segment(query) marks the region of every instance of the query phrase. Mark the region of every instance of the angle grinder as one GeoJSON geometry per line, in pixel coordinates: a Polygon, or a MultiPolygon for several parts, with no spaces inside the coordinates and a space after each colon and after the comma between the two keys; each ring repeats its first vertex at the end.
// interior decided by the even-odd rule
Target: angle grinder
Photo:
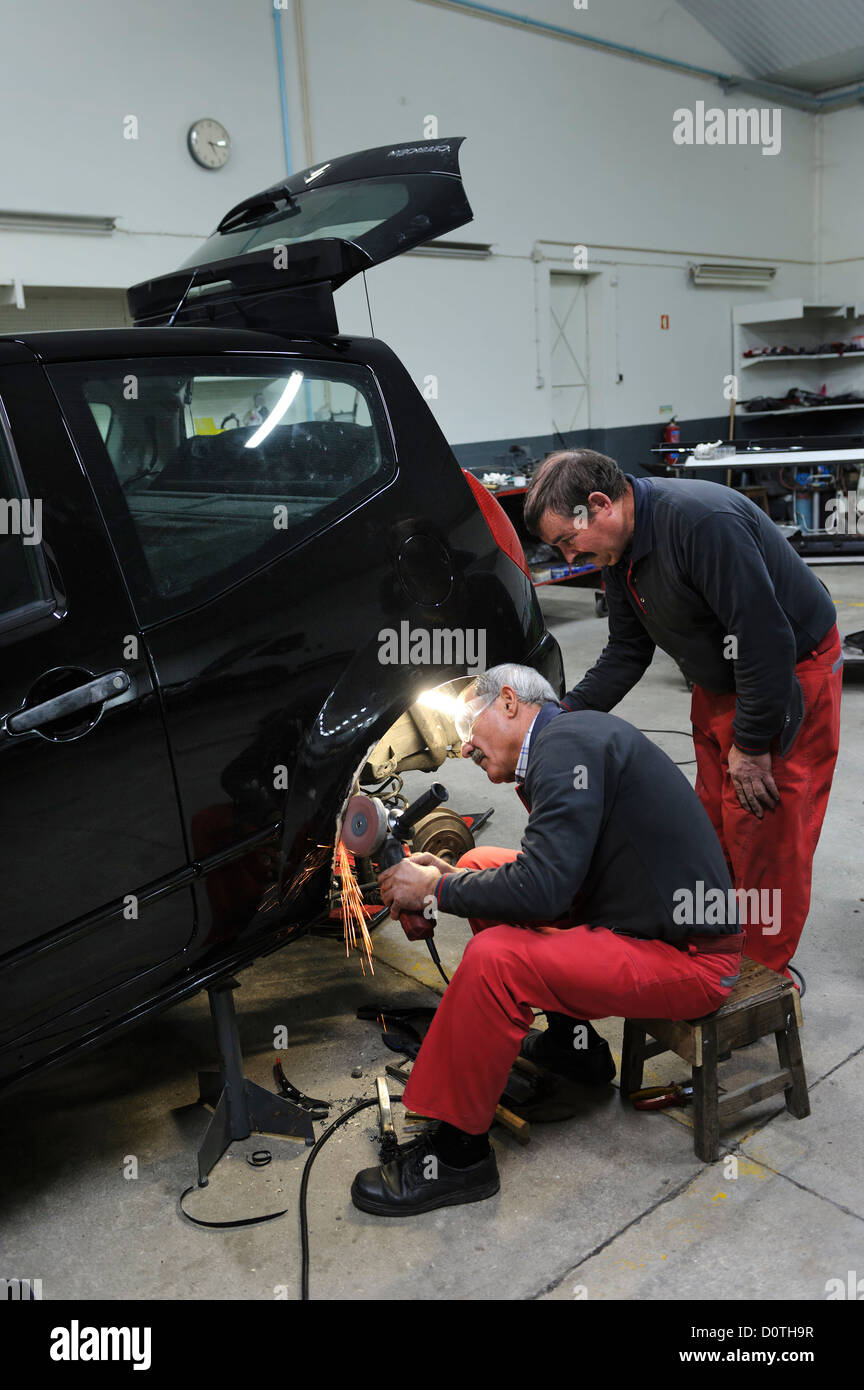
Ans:
{"type": "MultiPolygon", "coordinates": [[[[381,798],[360,793],[349,800],[343,821],[342,842],[349,851],[357,856],[374,858],[382,871],[399,863],[405,854],[405,844],[410,838],[414,826],[450,796],[443,784],[435,783],[432,787],[403,810],[387,808],[381,798]]],[[[415,912],[401,913],[399,920],[407,938],[412,941],[429,940],[434,932],[434,920],[415,912]]]]}

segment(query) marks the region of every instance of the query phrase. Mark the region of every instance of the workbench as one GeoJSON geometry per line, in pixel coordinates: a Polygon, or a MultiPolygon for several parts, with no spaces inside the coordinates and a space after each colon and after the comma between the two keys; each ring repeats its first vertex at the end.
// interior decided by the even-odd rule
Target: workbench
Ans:
{"type": "MultiPolygon", "coordinates": [[[[803,441],[797,446],[768,448],[762,441],[729,441],[721,444],[715,457],[697,457],[692,445],[678,449],[678,461],[670,466],[675,477],[683,477],[698,470],[725,471],[725,483],[731,487],[730,474],[733,469],[749,472],[793,466],[797,472],[812,465],[829,464],[835,469],[831,485],[800,489],[812,493],[811,527],[807,529],[795,523],[774,523],[808,566],[837,565],[859,565],[864,563],[864,517],[856,517],[857,524],[849,534],[820,527],[818,497],[823,494],[835,496],[843,491],[837,474],[845,464],[855,464],[864,470],[864,445],[857,443],[832,444],[823,438],[810,447],[803,441]]],[[[844,660],[853,664],[864,663],[864,653],[843,643],[844,660]]],[[[669,455],[669,444],[651,451],[655,454],[669,455]]],[[[829,481],[825,475],[812,474],[820,483],[829,481]]]]}

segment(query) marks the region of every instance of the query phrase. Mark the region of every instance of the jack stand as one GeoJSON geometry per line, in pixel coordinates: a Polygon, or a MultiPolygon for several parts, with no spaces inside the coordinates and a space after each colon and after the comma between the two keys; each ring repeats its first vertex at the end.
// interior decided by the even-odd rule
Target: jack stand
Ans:
{"type": "Polygon", "coordinates": [[[198,1187],[207,1186],[209,1173],[233,1141],[248,1138],[253,1129],[262,1132],[303,1137],[308,1147],[315,1142],[313,1122],[308,1112],[293,1102],[270,1092],[243,1076],[243,1064],[233,994],[240,983],[229,976],[207,990],[221,1061],[221,1072],[199,1072],[199,1102],[214,1106],[214,1113],[198,1151],[198,1187]]]}

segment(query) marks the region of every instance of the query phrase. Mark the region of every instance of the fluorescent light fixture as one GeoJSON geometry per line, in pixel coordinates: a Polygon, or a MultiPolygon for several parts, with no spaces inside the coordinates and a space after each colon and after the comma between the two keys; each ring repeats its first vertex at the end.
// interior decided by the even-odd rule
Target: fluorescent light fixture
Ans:
{"type": "Polygon", "coordinates": [[[81,234],[111,234],[116,228],[117,216],[72,215],[0,209],[0,230],[15,231],[60,231],[81,234]]]}
{"type": "Polygon", "coordinates": [[[690,263],[689,270],[693,284],[699,286],[723,286],[749,288],[767,287],[773,280],[777,272],[776,267],[765,265],[751,265],[727,263],[712,263],[690,263]]]}
{"type": "Polygon", "coordinates": [[[246,448],[257,447],[271,432],[291,406],[296,397],[305,375],[299,371],[293,371],[278,402],[266,419],[254,434],[245,443],[246,448]]]}
{"type": "Polygon", "coordinates": [[[433,255],[453,258],[476,259],[485,259],[491,257],[492,253],[491,245],[487,244],[453,241],[433,240],[408,250],[405,254],[416,255],[433,255]]]}

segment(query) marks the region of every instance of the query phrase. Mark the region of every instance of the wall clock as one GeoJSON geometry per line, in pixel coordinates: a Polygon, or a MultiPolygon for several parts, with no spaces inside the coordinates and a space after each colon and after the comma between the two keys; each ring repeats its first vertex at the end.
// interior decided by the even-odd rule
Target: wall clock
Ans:
{"type": "Polygon", "coordinates": [[[230,156],[231,149],[230,138],[226,129],[220,122],[212,118],[201,118],[190,126],[187,136],[188,149],[194,160],[204,169],[215,170],[224,167],[230,156]]]}

